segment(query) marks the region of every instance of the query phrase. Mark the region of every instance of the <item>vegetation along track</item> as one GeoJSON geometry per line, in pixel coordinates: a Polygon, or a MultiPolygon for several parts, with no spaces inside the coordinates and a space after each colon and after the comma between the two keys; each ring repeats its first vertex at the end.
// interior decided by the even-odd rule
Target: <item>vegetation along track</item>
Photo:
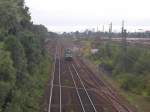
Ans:
{"type": "Polygon", "coordinates": [[[54,69],[53,71],[51,84],[50,93],[49,103],[48,112],[131,112],[126,106],[122,105],[117,97],[112,94],[110,94],[106,93],[111,91],[106,91],[109,87],[102,81],[97,78],[94,73],[92,73],[88,67],[87,68],[81,60],[75,60],[71,62],[63,60],[63,54],[64,48],[59,45],[56,49],[54,65],[54,69]]]}

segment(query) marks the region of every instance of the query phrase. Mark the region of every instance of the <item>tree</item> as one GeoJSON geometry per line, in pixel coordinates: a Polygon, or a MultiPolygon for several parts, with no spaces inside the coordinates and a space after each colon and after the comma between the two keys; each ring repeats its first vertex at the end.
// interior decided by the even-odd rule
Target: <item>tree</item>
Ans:
{"type": "Polygon", "coordinates": [[[24,49],[22,45],[19,40],[15,37],[13,36],[8,37],[5,41],[6,49],[10,51],[11,53],[11,57],[14,63],[13,64],[16,69],[16,82],[17,86],[21,86],[24,85],[24,82],[25,84],[28,78],[27,65],[27,61],[25,55],[24,49]]]}
{"type": "MultiPolygon", "coordinates": [[[[5,107],[5,105],[6,105],[8,101],[7,98],[11,90],[14,86],[15,82],[15,68],[13,66],[13,61],[11,59],[10,52],[5,50],[4,48],[4,44],[2,43],[0,43],[0,55],[1,53],[0,58],[0,92],[1,90],[0,95],[0,107],[6,108],[5,107]]],[[[0,108],[0,110],[1,109],[3,108],[0,108]]]]}

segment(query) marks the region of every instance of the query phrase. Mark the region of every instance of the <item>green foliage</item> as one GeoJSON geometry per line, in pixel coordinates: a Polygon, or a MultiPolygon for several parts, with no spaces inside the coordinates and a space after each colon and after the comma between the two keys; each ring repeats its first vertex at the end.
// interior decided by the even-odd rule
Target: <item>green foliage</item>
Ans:
{"type": "Polygon", "coordinates": [[[16,82],[17,86],[20,86],[24,84],[28,80],[27,65],[25,54],[24,49],[22,45],[18,39],[17,41],[17,38],[13,36],[8,37],[5,41],[5,43],[6,49],[10,51],[11,53],[11,57],[14,63],[14,67],[16,68],[16,82]]]}
{"type": "Polygon", "coordinates": [[[30,15],[28,11],[28,6],[27,8],[24,4],[24,0],[0,0],[0,112],[36,112],[40,111],[40,107],[39,105],[40,99],[43,93],[44,85],[48,78],[48,73],[50,72],[51,64],[50,57],[48,57],[45,46],[45,40],[50,34],[44,26],[40,25],[33,25],[33,24],[30,20],[30,15]]]}
{"type": "Polygon", "coordinates": [[[90,58],[91,60],[101,62],[99,63],[105,70],[110,71],[111,71],[114,78],[120,83],[120,87],[135,94],[137,94],[145,96],[150,96],[150,57],[150,50],[147,48],[141,48],[137,46],[128,46],[126,51],[125,52],[119,44],[114,44],[112,43],[110,47],[111,47],[111,55],[110,57],[109,52],[107,44],[103,44],[99,46],[99,52],[95,54],[90,56],[90,58]]]}
{"type": "Polygon", "coordinates": [[[10,56],[10,52],[6,51],[4,47],[4,44],[2,43],[0,43],[0,92],[1,90],[0,95],[0,106],[5,106],[3,105],[7,102],[6,101],[7,96],[12,88],[13,88],[15,80],[15,68],[13,66],[13,62],[10,56]]]}
{"type": "Polygon", "coordinates": [[[143,51],[137,62],[135,64],[134,70],[138,72],[136,73],[143,74],[147,72],[148,74],[150,71],[149,67],[150,69],[150,52],[148,49],[147,51],[143,51]]]}
{"type": "Polygon", "coordinates": [[[41,51],[42,53],[40,43],[38,39],[36,37],[35,39],[35,34],[34,34],[31,32],[23,32],[20,38],[21,42],[25,49],[25,53],[27,58],[28,69],[31,74],[32,74],[37,71],[33,71],[35,70],[31,68],[33,68],[38,64],[39,64],[41,56],[41,51]]]}
{"type": "Polygon", "coordinates": [[[1,16],[0,21],[0,31],[3,32],[15,33],[20,30],[21,26],[20,22],[21,23],[24,23],[26,21],[30,21],[30,15],[28,13],[28,8],[24,6],[24,0],[1,0],[0,3],[0,18],[1,16]]]}

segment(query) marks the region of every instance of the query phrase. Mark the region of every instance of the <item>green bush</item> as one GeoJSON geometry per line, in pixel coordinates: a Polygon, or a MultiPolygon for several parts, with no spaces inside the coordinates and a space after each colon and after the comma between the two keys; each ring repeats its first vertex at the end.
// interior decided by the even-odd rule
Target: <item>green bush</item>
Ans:
{"type": "Polygon", "coordinates": [[[108,51],[108,46],[105,42],[105,44],[101,44],[99,47],[99,52],[88,57],[93,61],[101,62],[98,64],[103,65],[103,66],[106,71],[111,71],[113,75],[114,79],[115,79],[120,83],[120,87],[127,91],[129,91],[133,93],[145,96],[150,96],[150,57],[150,52],[149,48],[136,46],[127,46],[126,50],[124,52],[124,50],[120,44],[117,44],[111,43],[109,47],[110,47],[108,51]],[[110,54],[111,51],[111,56],[110,54]]]}

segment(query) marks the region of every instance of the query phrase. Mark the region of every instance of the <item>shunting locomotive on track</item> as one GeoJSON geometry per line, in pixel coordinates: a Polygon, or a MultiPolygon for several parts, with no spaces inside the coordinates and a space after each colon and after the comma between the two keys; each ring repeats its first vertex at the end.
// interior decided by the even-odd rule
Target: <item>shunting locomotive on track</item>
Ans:
{"type": "Polygon", "coordinates": [[[72,51],[70,48],[68,48],[64,50],[64,59],[67,61],[72,61],[73,60],[73,56],[72,51]]]}

